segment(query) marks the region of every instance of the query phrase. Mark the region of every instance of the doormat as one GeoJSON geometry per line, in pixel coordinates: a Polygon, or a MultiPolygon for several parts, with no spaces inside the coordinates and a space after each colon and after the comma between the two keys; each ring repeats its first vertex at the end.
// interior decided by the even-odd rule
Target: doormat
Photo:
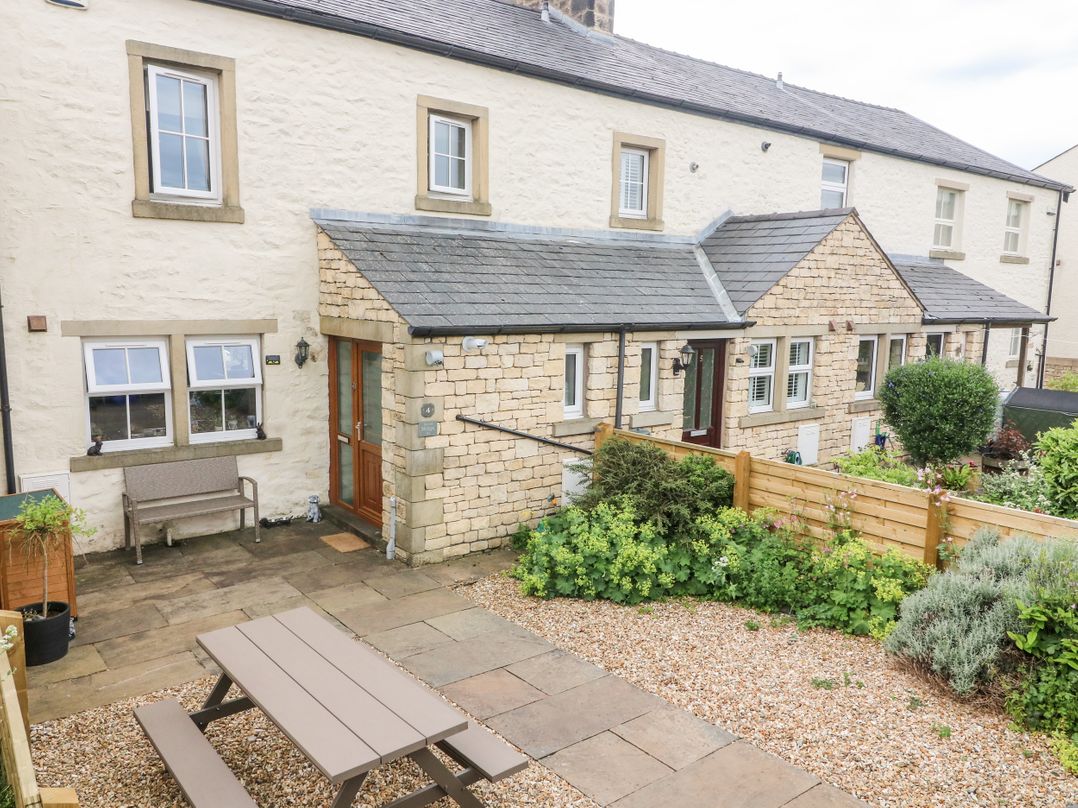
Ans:
{"type": "Polygon", "coordinates": [[[344,553],[365,549],[371,546],[365,541],[352,533],[343,532],[334,534],[322,536],[321,540],[328,545],[338,551],[344,553]]]}

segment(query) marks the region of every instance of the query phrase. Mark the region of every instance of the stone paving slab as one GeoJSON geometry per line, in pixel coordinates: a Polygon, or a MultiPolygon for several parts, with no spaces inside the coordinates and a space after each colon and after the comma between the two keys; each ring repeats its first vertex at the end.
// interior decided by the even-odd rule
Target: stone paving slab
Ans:
{"type": "Polygon", "coordinates": [[[868,804],[828,784],[820,783],[785,805],[783,808],[866,808],[868,804]]]}
{"type": "Polygon", "coordinates": [[[104,670],[108,667],[95,645],[73,646],[63,659],[47,665],[27,668],[28,686],[39,687],[85,676],[104,670]]]}
{"type": "Polygon", "coordinates": [[[455,641],[425,622],[420,622],[367,635],[365,641],[395,660],[401,660],[454,642],[455,641]]]}
{"type": "Polygon", "coordinates": [[[188,622],[201,618],[260,604],[277,602],[288,598],[301,597],[302,593],[283,579],[278,577],[268,577],[171,600],[157,606],[169,624],[188,622]]]}
{"type": "Polygon", "coordinates": [[[543,653],[551,649],[549,643],[536,636],[523,636],[498,632],[493,632],[449,644],[402,659],[400,664],[433,687],[439,687],[543,653]]]}
{"type": "Polygon", "coordinates": [[[133,579],[127,585],[116,585],[82,594],[83,582],[81,576],[78,582],[78,604],[81,610],[91,614],[100,611],[107,611],[130,607],[137,603],[174,598],[205,591],[215,588],[215,583],[199,571],[144,583],[135,583],[133,579]]]}
{"type": "Polygon", "coordinates": [[[558,774],[601,805],[605,806],[670,774],[672,770],[638,748],[610,732],[604,732],[572,745],[542,760],[543,764],[558,774]]]}
{"type": "Polygon", "coordinates": [[[338,619],[361,637],[368,634],[402,626],[434,617],[474,607],[474,603],[451,591],[444,589],[436,589],[407,596],[391,601],[344,611],[334,614],[338,619]]]}
{"type": "Polygon", "coordinates": [[[306,571],[315,571],[330,565],[331,561],[314,550],[305,550],[288,555],[273,556],[252,562],[243,560],[233,560],[214,565],[214,569],[205,573],[215,586],[222,588],[246,582],[254,578],[279,577],[306,571]]]}
{"type": "Polygon", "coordinates": [[[485,720],[491,717],[543,699],[547,695],[505,670],[497,669],[461,680],[441,688],[441,692],[462,708],[480,720],[485,720]]]}
{"type": "Polygon", "coordinates": [[[75,645],[85,645],[165,626],[167,621],[155,605],[148,603],[142,603],[136,607],[129,607],[116,610],[105,610],[98,612],[90,612],[80,608],[75,645]]]}
{"type": "Polygon", "coordinates": [[[736,736],[694,716],[689,712],[670,706],[644,715],[616,727],[611,731],[646,752],[674,770],[679,770],[724,746],[737,740],[736,736]]]}
{"type": "Polygon", "coordinates": [[[356,581],[313,591],[308,591],[308,597],[326,611],[333,612],[345,611],[370,604],[385,602],[389,599],[362,581],[356,581]]]}
{"type": "Polygon", "coordinates": [[[696,808],[780,808],[821,782],[817,778],[743,741],[730,744],[676,772],[654,782],[614,803],[617,808],[656,808],[660,806],[692,806],[696,808]]]}
{"type": "Polygon", "coordinates": [[[436,617],[427,618],[426,622],[454,640],[462,641],[497,632],[502,634],[529,637],[535,636],[532,632],[482,608],[476,607],[436,617]]]}
{"type": "Polygon", "coordinates": [[[365,578],[366,585],[377,591],[385,597],[391,599],[396,599],[409,595],[438,588],[442,585],[419,570],[412,570],[404,572],[397,572],[365,578]]]}
{"type": "Polygon", "coordinates": [[[562,650],[553,650],[548,653],[537,656],[509,666],[508,671],[548,694],[556,694],[601,677],[608,673],[603,669],[562,650]]]}
{"type": "Polygon", "coordinates": [[[199,634],[232,625],[250,619],[241,611],[235,610],[193,620],[161,627],[100,642],[94,646],[109,668],[115,668],[172,655],[184,651],[192,651],[197,645],[195,637],[199,634]]]}

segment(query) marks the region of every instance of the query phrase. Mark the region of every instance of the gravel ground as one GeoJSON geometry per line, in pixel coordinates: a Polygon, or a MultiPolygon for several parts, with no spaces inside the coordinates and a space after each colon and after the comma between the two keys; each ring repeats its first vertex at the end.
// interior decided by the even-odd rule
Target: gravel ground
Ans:
{"type": "Polygon", "coordinates": [[[940,687],[899,666],[875,641],[822,630],[802,632],[789,625],[774,625],[771,616],[719,603],[680,601],[637,607],[562,599],[546,601],[521,596],[516,582],[499,574],[459,590],[477,603],[612,672],[881,808],[911,808],[915,806],[1012,806],[1016,808],[1062,808],[1078,801],[1078,778],[1065,773],[1042,737],[1009,729],[1010,719],[996,705],[959,702],[940,687]],[[755,631],[745,625],[749,620],[760,626],[755,631]]]}
{"type": "MultiPolygon", "coordinates": [[[[76,788],[82,808],[184,808],[188,805],[131,714],[136,705],[165,698],[178,698],[187,709],[197,709],[216,680],[211,677],[177,687],[117,703],[32,727],[32,750],[40,784],[76,788]]],[[[254,710],[211,724],[206,734],[231,769],[236,773],[258,805],[270,807],[324,808],[333,799],[329,784],[259,711],[254,710]]],[[[595,803],[535,761],[526,771],[495,784],[482,781],[471,788],[487,805],[520,808],[597,808],[595,803]]],[[[371,772],[353,806],[378,806],[430,782],[411,761],[399,761],[371,772]]],[[[434,804],[440,808],[457,805],[445,798],[434,804]]]]}

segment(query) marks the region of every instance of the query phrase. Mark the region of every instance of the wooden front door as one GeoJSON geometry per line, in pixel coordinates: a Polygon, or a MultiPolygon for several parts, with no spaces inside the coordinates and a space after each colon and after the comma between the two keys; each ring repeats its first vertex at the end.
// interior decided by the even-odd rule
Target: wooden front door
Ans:
{"type": "Polygon", "coordinates": [[[691,341],[690,345],[696,351],[688,367],[684,372],[685,380],[683,407],[683,441],[720,448],[722,435],[722,409],[724,390],[726,340],[718,341],[691,341]]]}
{"type": "Polygon", "coordinates": [[[330,503],[347,509],[381,527],[382,517],[381,443],[382,439],[382,411],[381,348],[379,344],[332,337],[329,344],[330,382],[330,503]]]}

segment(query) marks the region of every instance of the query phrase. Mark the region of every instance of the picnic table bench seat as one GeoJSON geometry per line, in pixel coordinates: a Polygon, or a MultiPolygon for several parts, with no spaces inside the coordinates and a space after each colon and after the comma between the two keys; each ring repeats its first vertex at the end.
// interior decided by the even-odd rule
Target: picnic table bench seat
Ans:
{"type": "MultiPolygon", "coordinates": [[[[221,457],[169,462],[127,467],[124,471],[125,489],[122,498],[125,529],[125,547],[129,549],[134,543],[137,565],[142,563],[140,527],[145,524],[168,523],[180,519],[231,511],[240,511],[240,528],[246,527],[246,509],[252,508],[256,543],[260,542],[257,482],[251,478],[239,475],[236,456],[221,457]],[[251,486],[250,498],[244,492],[244,482],[251,486]]],[[[166,527],[168,540],[171,545],[171,529],[166,527]]]]}
{"type": "Polygon", "coordinates": [[[174,700],[165,700],[135,708],[135,715],[144,732],[187,799],[194,808],[257,808],[256,804],[180,704],[174,700]]]}
{"type": "Polygon", "coordinates": [[[470,721],[467,730],[449,737],[437,743],[439,748],[461,765],[472,768],[481,776],[491,782],[496,782],[526,769],[528,765],[527,758],[513,749],[482,726],[470,721]]]}

